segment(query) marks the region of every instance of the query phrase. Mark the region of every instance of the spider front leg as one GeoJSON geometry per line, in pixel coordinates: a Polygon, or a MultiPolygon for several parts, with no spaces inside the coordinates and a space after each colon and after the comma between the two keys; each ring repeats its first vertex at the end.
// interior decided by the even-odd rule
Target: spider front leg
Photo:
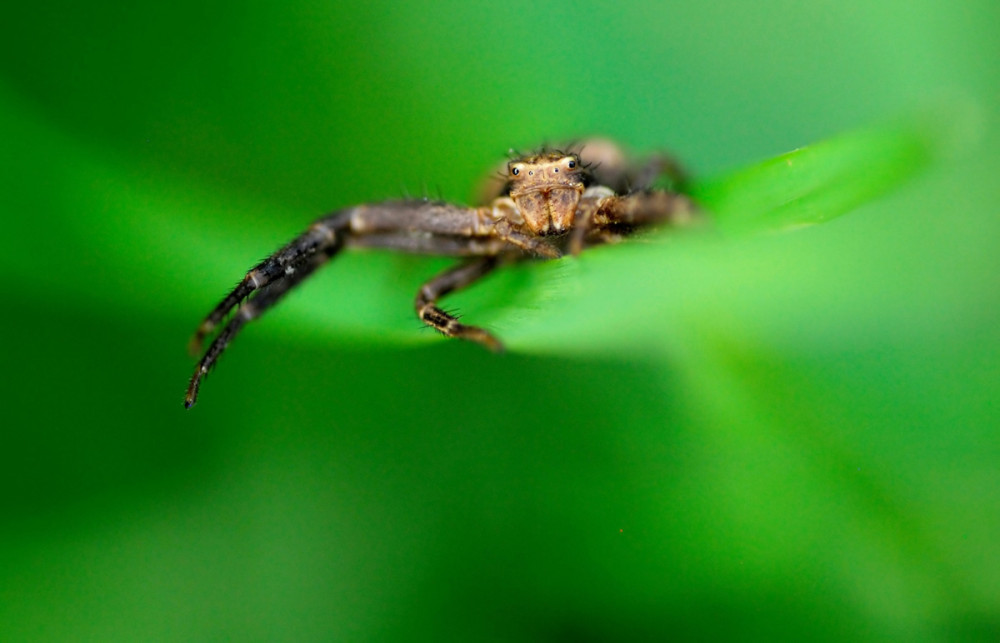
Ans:
{"type": "Polygon", "coordinates": [[[437,300],[451,292],[469,285],[487,274],[495,268],[499,258],[489,255],[458,266],[440,274],[422,286],[415,299],[414,305],[418,316],[424,323],[449,337],[455,337],[476,342],[495,352],[503,351],[502,343],[482,328],[462,324],[453,316],[444,311],[436,305],[437,300]]]}
{"type": "Polygon", "coordinates": [[[498,199],[490,206],[470,208],[442,202],[410,201],[390,202],[356,207],[350,214],[350,231],[358,237],[367,235],[402,234],[440,236],[473,239],[495,239],[537,256],[547,258],[559,258],[560,251],[546,240],[528,234],[510,223],[508,217],[515,207],[509,199],[498,199]]]}
{"type": "Polygon", "coordinates": [[[240,282],[206,317],[199,326],[189,344],[189,352],[196,357],[201,351],[203,341],[218,325],[233,308],[257,290],[288,274],[293,267],[319,251],[324,261],[334,254],[342,247],[350,222],[351,210],[331,214],[313,223],[307,231],[251,269],[240,282]]]}
{"type": "Polygon", "coordinates": [[[326,248],[295,265],[289,266],[284,277],[273,281],[258,290],[254,296],[239,307],[235,315],[228,321],[200,360],[190,381],[185,397],[185,408],[191,408],[196,401],[202,378],[208,373],[231,342],[247,323],[257,318],[280,301],[288,292],[307,278],[319,267],[328,261],[339,249],[340,245],[326,248]]]}
{"type": "Polygon", "coordinates": [[[471,208],[427,201],[405,201],[363,205],[336,212],[314,222],[307,231],[250,270],[239,283],[202,321],[190,343],[191,352],[199,353],[203,342],[235,308],[240,307],[201,358],[188,386],[184,404],[190,408],[195,402],[201,381],[242,328],[280,300],[283,296],[348,244],[394,248],[411,252],[486,257],[431,281],[422,291],[418,313],[422,320],[447,335],[471,339],[495,350],[500,350],[500,343],[483,330],[463,325],[433,305],[437,298],[478,278],[494,267],[495,255],[514,252],[515,247],[542,257],[559,257],[559,251],[547,241],[527,234],[503,218],[505,212],[492,207],[471,208]]]}
{"type": "Polygon", "coordinates": [[[200,353],[204,339],[212,332],[231,310],[252,293],[282,276],[289,267],[318,251],[325,251],[332,248],[339,250],[348,236],[360,239],[368,235],[377,236],[386,234],[400,238],[410,235],[438,235],[485,240],[496,240],[516,246],[529,253],[548,258],[558,258],[559,251],[544,240],[527,235],[511,226],[505,219],[496,220],[495,208],[467,208],[450,204],[422,201],[401,201],[359,206],[334,213],[314,222],[307,231],[250,270],[236,287],[213,309],[200,325],[189,343],[189,350],[194,356],[200,353]]]}

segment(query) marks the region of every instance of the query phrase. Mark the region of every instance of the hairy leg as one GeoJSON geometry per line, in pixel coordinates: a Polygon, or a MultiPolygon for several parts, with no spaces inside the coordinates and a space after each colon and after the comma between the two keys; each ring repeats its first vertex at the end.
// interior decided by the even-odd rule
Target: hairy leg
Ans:
{"type": "Polygon", "coordinates": [[[490,238],[483,239],[477,238],[455,237],[400,233],[374,233],[350,237],[346,242],[348,248],[380,248],[396,250],[412,254],[426,254],[439,256],[476,257],[497,255],[506,250],[510,250],[510,246],[500,239],[490,238]]]}
{"type": "MultiPolygon", "coordinates": [[[[623,209],[618,200],[624,200],[636,213],[633,221],[613,221],[613,223],[638,224],[669,219],[671,214],[663,212],[663,204],[646,198],[649,194],[674,195],[672,191],[683,185],[685,178],[683,170],[675,160],[664,154],[656,154],[639,163],[630,162],[617,144],[602,138],[583,142],[580,153],[584,162],[589,165],[593,182],[585,193],[577,211],[572,232],[568,244],[568,250],[575,256],[581,252],[588,239],[592,238],[592,229],[608,224],[606,211],[611,211],[610,218],[614,219],[616,210],[623,209]],[[650,211],[644,215],[638,211],[645,209],[650,211]]],[[[679,202],[666,206],[671,213],[680,207],[679,202]]],[[[685,201],[690,202],[686,197],[680,197],[685,201]]]]}
{"type": "Polygon", "coordinates": [[[498,263],[498,257],[484,257],[458,266],[440,274],[422,286],[414,302],[416,312],[421,321],[449,337],[456,337],[476,342],[495,352],[503,351],[502,343],[489,333],[481,328],[462,324],[453,316],[445,312],[436,305],[437,300],[453,291],[469,285],[490,272],[498,263]]]}
{"type": "Polygon", "coordinates": [[[289,267],[284,277],[273,281],[258,290],[253,297],[241,305],[209,347],[199,362],[191,379],[185,397],[185,408],[191,408],[196,401],[202,378],[209,372],[223,352],[247,323],[257,318],[281,300],[288,292],[307,278],[320,266],[324,264],[341,246],[327,247],[319,254],[315,254],[289,267]]]}
{"type": "Polygon", "coordinates": [[[619,193],[648,191],[654,188],[682,191],[685,183],[688,178],[686,173],[677,161],[668,155],[658,153],[646,159],[643,163],[633,166],[626,178],[628,183],[619,193]]]}
{"type": "MultiPolygon", "coordinates": [[[[471,208],[430,201],[398,201],[356,207],[336,212],[313,223],[307,231],[250,270],[241,281],[206,317],[198,328],[189,345],[191,354],[200,354],[203,341],[211,333],[233,308],[252,293],[284,275],[290,267],[315,253],[340,248],[348,237],[359,239],[369,235],[381,238],[385,245],[394,245],[387,240],[393,238],[396,246],[405,249],[407,236],[414,238],[439,236],[480,240],[478,249],[474,243],[463,244],[458,254],[497,253],[496,241],[512,245],[532,254],[549,258],[559,257],[559,251],[545,240],[529,236],[514,228],[505,220],[495,221],[491,207],[471,208]]],[[[413,241],[412,245],[418,252],[422,243],[413,241]]],[[[441,249],[451,251],[447,244],[440,242],[441,249]]]]}
{"type": "Polygon", "coordinates": [[[686,179],[686,173],[675,159],[665,153],[656,153],[639,162],[629,160],[622,149],[614,142],[602,139],[594,139],[583,142],[580,152],[582,160],[589,165],[594,185],[603,185],[618,194],[624,194],[649,190],[653,188],[681,190],[686,179]]]}
{"type": "Polygon", "coordinates": [[[324,261],[342,247],[349,223],[349,211],[339,212],[314,222],[308,230],[251,269],[240,282],[208,315],[199,326],[189,344],[189,352],[197,356],[201,351],[203,341],[217,326],[233,308],[254,292],[277,280],[289,275],[296,265],[301,263],[318,252],[324,261]]]}
{"type": "Polygon", "coordinates": [[[683,224],[695,221],[698,217],[698,209],[692,200],[685,195],[666,191],[651,191],[619,196],[613,196],[601,200],[593,216],[593,224],[599,227],[620,225],[633,226],[660,223],[683,224]]]}
{"type": "Polygon", "coordinates": [[[596,194],[582,201],[577,213],[577,220],[569,241],[569,250],[574,255],[578,255],[588,238],[592,238],[594,229],[618,228],[661,223],[669,223],[679,225],[689,223],[697,219],[698,211],[693,201],[685,195],[672,192],[657,190],[624,195],[596,194]]]}
{"type": "Polygon", "coordinates": [[[354,207],[350,217],[350,230],[356,236],[366,236],[371,234],[402,233],[436,235],[474,239],[497,239],[537,256],[548,258],[559,258],[560,252],[546,240],[526,234],[512,225],[498,214],[498,208],[508,209],[514,206],[509,199],[499,199],[490,206],[470,208],[447,203],[427,201],[399,201],[354,207]]]}

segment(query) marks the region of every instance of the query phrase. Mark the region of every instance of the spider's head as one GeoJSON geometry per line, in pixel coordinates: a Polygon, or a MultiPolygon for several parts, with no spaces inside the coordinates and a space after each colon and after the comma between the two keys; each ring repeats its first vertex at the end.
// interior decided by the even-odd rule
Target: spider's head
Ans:
{"type": "Polygon", "coordinates": [[[551,235],[565,233],[572,227],[577,206],[585,189],[585,170],[578,156],[574,154],[552,153],[546,152],[540,154],[511,161],[508,165],[509,194],[530,231],[537,235],[551,235]]]}

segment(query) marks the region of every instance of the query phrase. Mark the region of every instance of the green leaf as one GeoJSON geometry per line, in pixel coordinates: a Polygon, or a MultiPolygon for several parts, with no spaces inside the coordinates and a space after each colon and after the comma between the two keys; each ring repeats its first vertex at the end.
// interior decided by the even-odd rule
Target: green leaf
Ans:
{"type": "Polygon", "coordinates": [[[934,139],[929,124],[915,119],[904,123],[858,131],[790,152],[721,177],[697,183],[693,193],[712,210],[715,223],[728,232],[776,231],[825,222],[849,212],[889,191],[924,168],[934,157],[934,139]]]}

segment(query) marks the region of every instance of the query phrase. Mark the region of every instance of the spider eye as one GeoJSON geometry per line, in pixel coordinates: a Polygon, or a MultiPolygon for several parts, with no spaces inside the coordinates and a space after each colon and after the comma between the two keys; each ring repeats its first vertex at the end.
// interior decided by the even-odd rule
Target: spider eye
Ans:
{"type": "Polygon", "coordinates": [[[575,168],[577,164],[576,161],[571,159],[567,164],[567,167],[571,169],[575,168]]]}
{"type": "Polygon", "coordinates": [[[511,169],[511,174],[516,176],[520,174],[520,169],[516,167],[515,167],[511,169]]]}

